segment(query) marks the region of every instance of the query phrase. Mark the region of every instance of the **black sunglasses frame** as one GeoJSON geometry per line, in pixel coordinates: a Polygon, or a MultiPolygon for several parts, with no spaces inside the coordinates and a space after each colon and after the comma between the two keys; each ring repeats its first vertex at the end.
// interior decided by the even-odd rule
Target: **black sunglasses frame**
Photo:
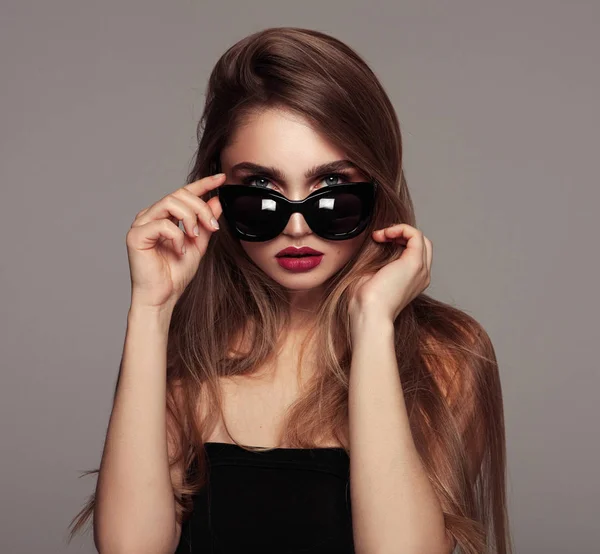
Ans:
{"type": "Polygon", "coordinates": [[[223,210],[223,215],[230,231],[236,238],[250,242],[261,242],[270,240],[276,237],[285,229],[290,217],[294,213],[301,213],[312,231],[317,235],[327,240],[347,240],[360,234],[367,226],[371,219],[375,201],[378,184],[374,181],[362,182],[344,183],[326,186],[311,193],[304,200],[290,200],[281,193],[270,189],[248,185],[234,184],[223,184],[216,190],[223,210]],[[314,216],[313,207],[315,201],[325,195],[351,193],[360,198],[362,205],[359,223],[350,231],[342,233],[331,233],[327,231],[325,223],[314,216]],[[256,234],[247,233],[240,229],[236,223],[233,205],[236,199],[241,196],[255,196],[264,199],[271,199],[277,202],[278,209],[272,228],[267,232],[256,234]]]}

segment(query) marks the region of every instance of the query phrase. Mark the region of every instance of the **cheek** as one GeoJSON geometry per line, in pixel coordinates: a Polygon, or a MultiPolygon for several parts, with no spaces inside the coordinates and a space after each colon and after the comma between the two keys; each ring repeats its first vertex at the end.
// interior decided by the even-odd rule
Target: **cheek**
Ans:
{"type": "Polygon", "coordinates": [[[362,239],[358,237],[347,241],[339,241],[339,244],[336,245],[333,251],[336,258],[341,261],[346,261],[352,257],[359,249],[362,241],[362,239]]]}
{"type": "Polygon", "coordinates": [[[250,242],[240,241],[240,243],[243,249],[250,258],[257,261],[266,259],[269,249],[262,243],[254,243],[250,242]]]}

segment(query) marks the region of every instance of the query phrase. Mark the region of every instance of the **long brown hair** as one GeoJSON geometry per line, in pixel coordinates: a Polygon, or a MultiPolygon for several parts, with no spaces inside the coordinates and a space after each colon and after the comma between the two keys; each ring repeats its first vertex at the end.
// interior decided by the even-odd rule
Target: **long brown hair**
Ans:
{"type": "MultiPolygon", "coordinates": [[[[301,115],[362,170],[380,184],[373,216],[357,255],[328,281],[310,337],[318,370],[286,415],[282,443],[301,448],[316,446],[324,438],[335,438],[349,452],[347,398],[351,355],[347,293],[360,277],[377,270],[400,256],[394,245],[369,240],[372,230],[402,222],[416,227],[414,210],[402,167],[402,140],[396,112],[376,76],[359,55],[343,42],[318,31],[292,27],[275,27],[249,35],[227,50],[215,65],[208,82],[205,107],[198,128],[198,147],[187,183],[219,171],[219,156],[238,127],[261,109],[284,109],[301,115]]],[[[395,322],[395,349],[413,437],[423,463],[441,503],[447,527],[461,553],[511,552],[505,488],[506,475],[505,434],[501,386],[495,352],[486,332],[473,316],[421,293],[401,313],[395,322]]],[[[167,349],[167,410],[170,436],[176,437],[179,452],[169,460],[172,465],[183,461],[186,472],[183,487],[174,486],[178,521],[183,522],[192,510],[192,497],[206,482],[203,439],[213,430],[222,411],[220,377],[246,375],[273,359],[289,319],[287,291],[255,266],[221,220],[221,231],[214,233],[196,274],[173,310],[167,349]],[[245,341],[251,348],[237,348],[245,341]],[[232,345],[232,336],[241,340],[232,345]]],[[[73,520],[69,541],[93,514],[95,494],[73,520]]]]}

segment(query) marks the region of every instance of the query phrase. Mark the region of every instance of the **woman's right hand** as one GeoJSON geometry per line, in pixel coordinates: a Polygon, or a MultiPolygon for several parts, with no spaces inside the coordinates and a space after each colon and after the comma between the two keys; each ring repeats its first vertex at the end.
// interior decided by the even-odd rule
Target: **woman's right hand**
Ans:
{"type": "Polygon", "coordinates": [[[206,250],[211,235],[216,230],[211,224],[211,218],[217,219],[221,216],[222,208],[217,195],[205,202],[198,197],[226,182],[223,173],[217,176],[208,176],[177,189],[149,207],[142,210],[138,213],[127,234],[126,241],[130,268],[132,292],[132,304],[157,309],[174,305],[193,277],[206,250]],[[179,228],[179,221],[183,221],[185,232],[179,228]],[[198,226],[198,237],[193,231],[198,226]]]}

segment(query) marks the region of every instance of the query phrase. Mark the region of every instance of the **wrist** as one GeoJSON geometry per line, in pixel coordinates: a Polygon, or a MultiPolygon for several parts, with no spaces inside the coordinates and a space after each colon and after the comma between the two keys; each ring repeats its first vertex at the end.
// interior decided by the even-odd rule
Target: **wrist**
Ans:
{"type": "Polygon", "coordinates": [[[148,322],[153,322],[159,325],[169,327],[173,311],[173,306],[169,304],[158,306],[151,306],[132,301],[128,313],[128,321],[131,322],[141,321],[148,322]]]}
{"type": "Polygon", "coordinates": [[[377,312],[361,311],[357,311],[350,314],[351,331],[353,342],[364,336],[375,337],[373,336],[381,337],[394,334],[394,323],[389,316],[377,312]]]}
{"type": "Polygon", "coordinates": [[[369,328],[376,327],[383,327],[381,328],[393,327],[393,321],[389,315],[373,310],[362,309],[349,312],[351,325],[354,327],[363,326],[368,326],[369,328]]]}

